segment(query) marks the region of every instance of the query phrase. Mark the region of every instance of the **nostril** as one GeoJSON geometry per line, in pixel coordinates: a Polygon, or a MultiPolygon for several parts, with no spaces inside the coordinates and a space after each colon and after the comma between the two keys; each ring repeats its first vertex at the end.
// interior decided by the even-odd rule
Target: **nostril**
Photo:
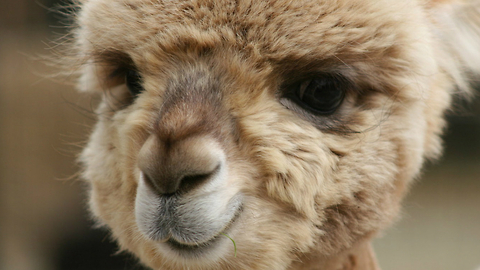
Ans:
{"type": "Polygon", "coordinates": [[[156,191],[163,196],[171,196],[177,194],[185,193],[196,188],[215,175],[220,169],[221,165],[220,164],[214,168],[211,172],[203,173],[190,173],[190,175],[187,171],[184,175],[176,176],[161,176],[159,175],[153,176],[147,172],[142,172],[142,176],[147,186],[156,191]]]}
{"type": "Polygon", "coordinates": [[[165,196],[169,196],[174,195],[178,187],[173,186],[174,182],[170,182],[166,182],[162,184],[162,182],[158,181],[158,178],[153,177],[148,174],[149,173],[143,172],[142,171],[142,176],[147,186],[153,190],[157,191],[160,194],[165,196]],[[168,186],[168,183],[172,184],[168,186]]]}
{"type": "Polygon", "coordinates": [[[220,164],[216,166],[214,170],[208,173],[197,174],[189,175],[185,175],[181,180],[179,188],[180,192],[184,191],[189,191],[194,189],[215,175],[220,169],[220,164]]]}

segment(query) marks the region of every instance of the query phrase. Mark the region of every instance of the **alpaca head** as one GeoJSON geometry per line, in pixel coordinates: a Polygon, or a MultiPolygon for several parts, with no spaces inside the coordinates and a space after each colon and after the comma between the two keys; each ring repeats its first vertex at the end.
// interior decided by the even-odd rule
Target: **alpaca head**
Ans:
{"type": "Polygon", "coordinates": [[[457,45],[465,36],[453,30],[456,15],[471,11],[464,21],[477,15],[474,4],[439,1],[342,0],[338,1],[206,0],[171,1],[165,0],[83,0],[77,20],[74,51],[81,66],[80,89],[102,94],[103,99],[98,109],[99,120],[81,157],[86,181],[90,184],[90,207],[98,221],[109,227],[122,249],[131,251],[153,269],[304,269],[302,264],[327,265],[326,261],[336,258],[353,250],[358,243],[366,242],[395,219],[403,196],[425,160],[438,156],[441,150],[440,134],[444,126],[443,113],[450,103],[451,89],[464,87],[463,71],[476,69],[468,60],[479,55],[464,55],[457,45]],[[235,258],[232,243],[226,235],[234,239],[238,250],[235,258]]]}

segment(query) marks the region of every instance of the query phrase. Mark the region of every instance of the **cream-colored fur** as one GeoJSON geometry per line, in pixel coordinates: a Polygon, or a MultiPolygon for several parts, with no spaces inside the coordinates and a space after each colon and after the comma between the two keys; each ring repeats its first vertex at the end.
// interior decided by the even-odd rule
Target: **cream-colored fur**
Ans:
{"type": "Polygon", "coordinates": [[[398,214],[401,200],[426,159],[437,157],[441,151],[440,136],[445,125],[443,116],[456,89],[467,93],[467,78],[480,70],[479,1],[361,0],[319,1],[303,0],[179,0],[83,0],[77,19],[73,64],[80,64],[80,89],[100,93],[104,99],[98,110],[99,120],[81,157],[84,168],[84,177],[91,187],[90,204],[92,212],[99,222],[109,227],[122,249],[132,252],[146,265],[158,269],[378,269],[370,244],[370,238],[393,222],[398,214]],[[285,94],[296,83],[328,74],[339,76],[349,81],[343,102],[332,115],[316,115],[298,105],[285,94]],[[131,70],[138,70],[143,90],[135,97],[129,94],[124,77],[131,70]],[[237,247],[236,255],[231,241],[224,234],[234,239],[237,247]]]}

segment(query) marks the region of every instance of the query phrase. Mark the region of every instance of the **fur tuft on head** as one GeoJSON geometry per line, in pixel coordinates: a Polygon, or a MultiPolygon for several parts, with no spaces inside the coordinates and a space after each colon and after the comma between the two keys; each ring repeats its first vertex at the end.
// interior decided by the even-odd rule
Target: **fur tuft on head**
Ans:
{"type": "Polygon", "coordinates": [[[470,81],[480,74],[480,1],[466,1],[458,0],[456,1],[434,1],[430,3],[431,7],[430,12],[433,21],[434,33],[444,47],[444,57],[438,59],[442,68],[453,78],[462,95],[471,96],[470,81]]]}

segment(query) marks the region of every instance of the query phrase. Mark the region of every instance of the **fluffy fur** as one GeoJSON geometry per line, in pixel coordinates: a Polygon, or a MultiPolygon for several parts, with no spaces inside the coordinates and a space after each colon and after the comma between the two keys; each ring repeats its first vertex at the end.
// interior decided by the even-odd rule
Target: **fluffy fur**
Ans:
{"type": "Polygon", "coordinates": [[[77,19],[72,64],[80,64],[80,90],[99,93],[104,97],[98,109],[99,120],[81,157],[84,177],[91,187],[90,204],[92,212],[99,222],[109,227],[122,249],[132,252],[146,265],[158,269],[378,269],[369,242],[375,234],[389,225],[398,214],[401,200],[426,159],[437,158],[441,151],[440,136],[445,125],[443,117],[455,88],[467,93],[467,78],[480,70],[479,5],[476,1],[364,0],[319,1],[301,0],[179,0],[83,0],[77,19]],[[339,109],[332,116],[315,116],[289,101],[283,94],[292,83],[314,74],[336,74],[349,79],[352,85],[339,109]],[[194,180],[195,186],[172,198],[157,190],[171,190],[175,178],[192,172],[208,179],[194,180]],[[144,90],[135,98],[130,95],[125,84],[125,71],[138,70],[144,90]],[[156,177],[153,185],[145,179],[146,170],[156,177]],[[236,257],[230,240],[223,233],[234,239],[238,248],[236,257]]]}

